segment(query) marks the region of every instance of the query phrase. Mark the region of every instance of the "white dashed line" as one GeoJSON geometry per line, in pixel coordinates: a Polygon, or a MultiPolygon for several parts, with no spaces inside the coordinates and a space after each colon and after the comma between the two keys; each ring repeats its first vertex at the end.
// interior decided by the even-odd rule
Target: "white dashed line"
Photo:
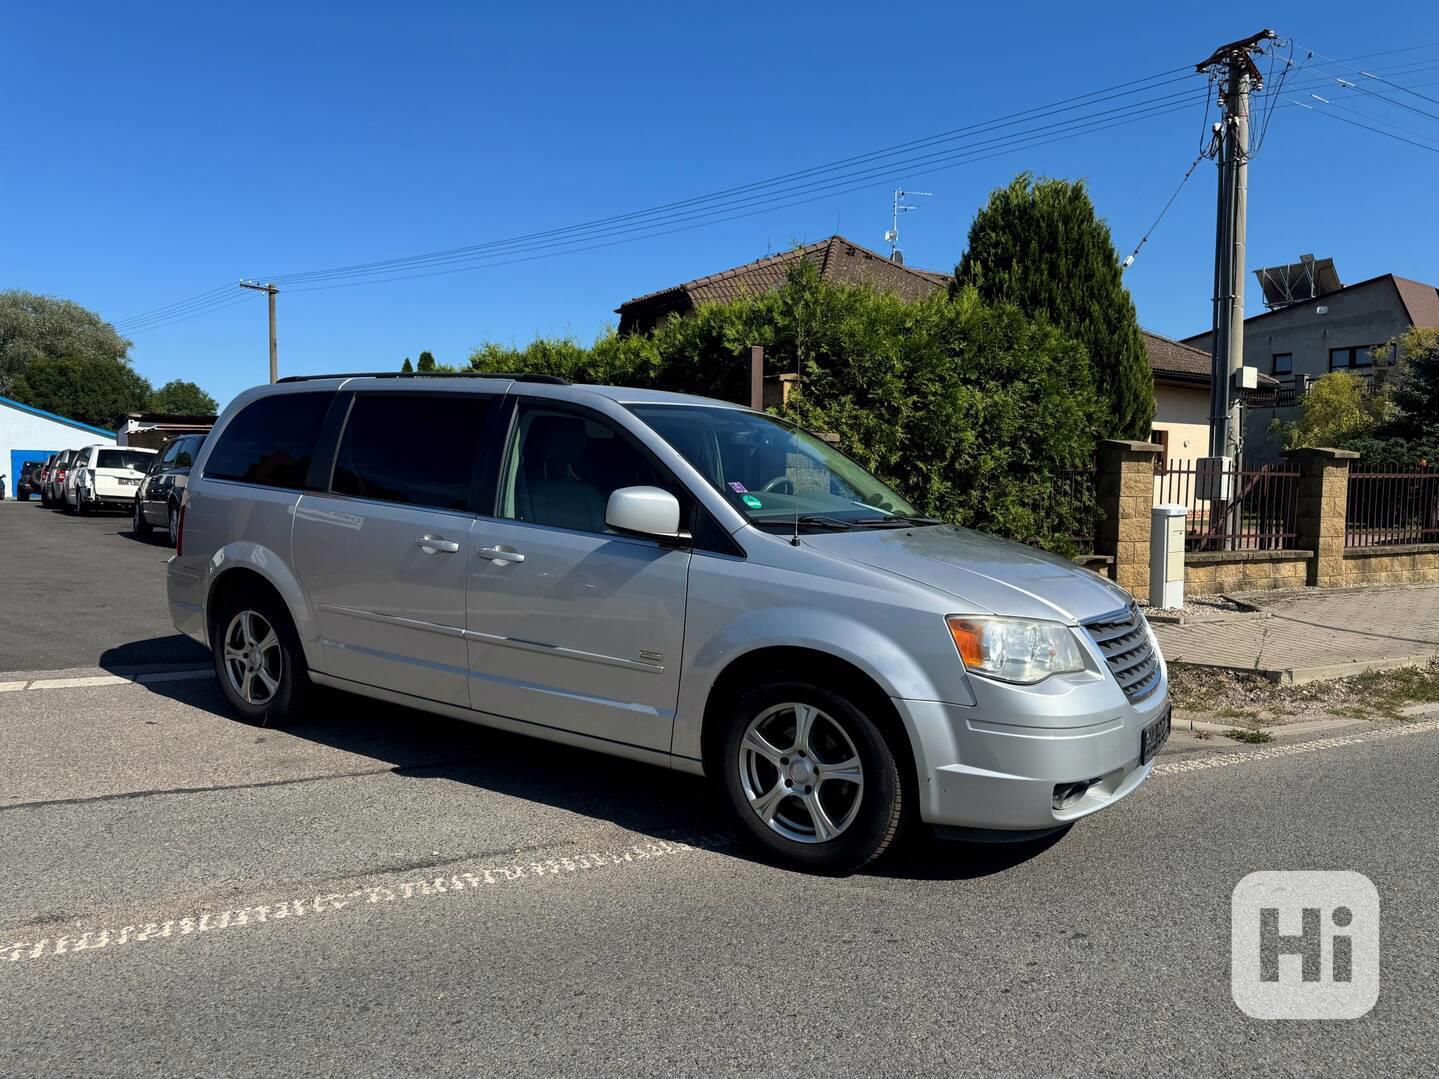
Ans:
{"type": "MultiPolygon", "coordinates": [[[[77,929],[60,936],[0,943],[0,967],[27,960],[41,961],[127,945],[168,942],[219,931],[246,928],[254,932],[287,920],[344,917],[344,912],[426,899],[450,898],[503,886],[518,886],[603,868],[628,868],[662,858],[693,852],[698,848],[680,840],[644,840],[616,849],[537,857],[530,861],[505,865],[482,864],[463,869],[451,867],[443,875],[391,880],[342,892],[326,893],[248,904],[229,909],[191,911],[166,920],[81,931],[77,929]]],[[[705,847],[725,846],[730,842],[726,837],[703,837],[705,847]]]]}
{"type": "Polygon", "coordinates": [[[143,685],[214,678],[214,671],[209,668],[154,672],[131,675],[108,675],[50,678],[0,682],[0,692],[52,690],[130,685],[134,684],[143,685]]]}

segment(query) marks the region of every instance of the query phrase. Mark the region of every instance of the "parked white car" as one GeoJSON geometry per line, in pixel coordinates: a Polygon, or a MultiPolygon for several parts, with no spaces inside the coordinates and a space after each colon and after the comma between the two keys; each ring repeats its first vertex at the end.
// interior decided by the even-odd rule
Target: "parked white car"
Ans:
{"type": "Polygon", "coordinates": [[[93,445],[81,450],[67,475],[64,486],[64,508],[67,513],[77,512],[83,515],[105,509],[128,511],[156,451],[146,448],[93,445]]]}

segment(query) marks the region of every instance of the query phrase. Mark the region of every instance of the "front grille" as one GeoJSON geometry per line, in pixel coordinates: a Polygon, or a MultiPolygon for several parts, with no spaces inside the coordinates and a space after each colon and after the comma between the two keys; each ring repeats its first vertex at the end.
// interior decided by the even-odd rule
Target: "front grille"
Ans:
{"type": "Polygon", "coordinates": [[[1137,607],[1132,605],[1125,609],[1084,623],[1084,627],[1103,654],[1110,669],[1129,700],[1138,701],[1148,696],[1158,686],[1160,678],[1159,660],[1137,607]]]}

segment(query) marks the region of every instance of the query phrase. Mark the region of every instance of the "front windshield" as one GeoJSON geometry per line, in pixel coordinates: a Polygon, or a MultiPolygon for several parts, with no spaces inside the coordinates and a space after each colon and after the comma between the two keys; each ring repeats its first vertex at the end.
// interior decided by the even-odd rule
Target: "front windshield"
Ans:
{"type": "Polygon", "coordinates": [[[680,453],[712,486],[753,523],[760,526],[792,524],[797,514],[805,524],[829,523],[860,527],[917,516],[915,507],[857,463],[823,441],[790,424],[767,415],[739,409],[699,405],[635,404],[629,408],[680,453]]]}

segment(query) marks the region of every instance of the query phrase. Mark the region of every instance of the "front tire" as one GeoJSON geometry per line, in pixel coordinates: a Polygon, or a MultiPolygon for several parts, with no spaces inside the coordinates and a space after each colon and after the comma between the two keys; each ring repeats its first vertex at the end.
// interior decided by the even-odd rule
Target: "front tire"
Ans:
{"type": "Polygon", "coordinates": [[[876,859],[892,846],[909,814],[908,774],[879,725],[857,703],[842,695],[808,682],[773,683],[742,694],[732,706],[721,754],[725,794],[744,831],[763,849],[796,868],[831,873],[849,873],[876,859]]]}
{"type": "Polygon", "coordinates": [[[266,596],[252,597],[237,595],[221,602],[211,627],[212,656],[220,686],[234,713],[247,722],[262,726],[282,726],[296,719],[302,710],[310,684],[303,651],[288,614],[278,602],[266,596]]]}
{"type": "Polygon", "coordinates": [[[178,547],[180,530],[179,519],[180,510],[178,505],[172,502],[168,508],[168,538],[169,546],[173,548],[178,547]]]}

